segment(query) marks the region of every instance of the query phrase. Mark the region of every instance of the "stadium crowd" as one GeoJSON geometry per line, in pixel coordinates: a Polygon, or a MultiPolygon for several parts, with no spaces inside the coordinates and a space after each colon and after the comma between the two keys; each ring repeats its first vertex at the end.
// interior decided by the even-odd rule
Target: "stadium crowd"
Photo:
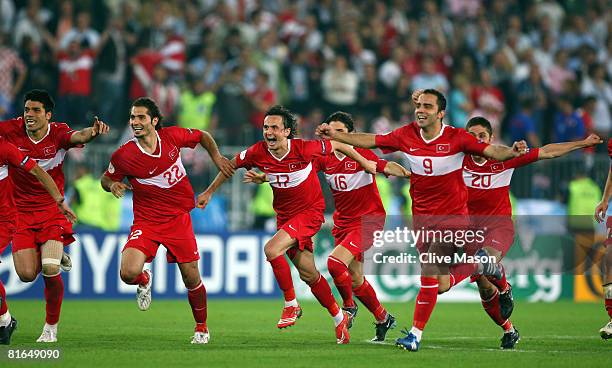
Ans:
{"type": "Polygon", "coordinates": [[[168,123],[209,130],[222,144],[247,145],[259,138],[263,112],[275,103],[282,103],[301,115],[301,136],[311,137],[315,126],[331,111],[342,110],[355,114],[359,130],[383,133],[412,118],[411,92],[417,88],[436,88],[446,93],[449,101],[446,123],[463,127],[471,115],[485,115],[493,124],[497,139],[507,142],[525,138],[531,146],[582,138],[593,131],[607,137],[611,129],[612,23],[607,0],[566,1],[530,0],[487,1],[483,0],[369,1],[206,0],[150,1],[93,0],[77,1],[0,0],[2,34],[0,45],[0,118],[6,118],[20,112],[22,93],[35,87],[50,90],[58,102],[55,119],[83,127],[97,114],[119,132],[125,126],[128,103],[140,96],[149,95],[159,102],[168,123]]]}

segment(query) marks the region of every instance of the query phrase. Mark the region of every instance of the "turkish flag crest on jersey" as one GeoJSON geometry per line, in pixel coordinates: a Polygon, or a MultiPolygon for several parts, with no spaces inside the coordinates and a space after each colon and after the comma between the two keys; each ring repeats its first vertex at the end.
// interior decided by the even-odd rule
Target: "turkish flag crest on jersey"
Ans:
{"type": "Polygon", "coordinates": [[[501,161],[500,163],[496,163],[492,165],[491,166],[491,170],[494,172],[500,172],[504,171],[504,165],[501,161]]]}
{"type": "Polygon", "coordinates": [[[43,154],[46,156],[54,155],[56,153],[56,149],[55,146],[48,146],[43,148],[43,154]]]}
{"type": "Polygon", "coordinates": [[[345,169],[348,170],[356,170],[357,168],[356,162],[346,162],[345,165],[345,169]]]}
{"type": "Polygon", "coordinates": [[[444,144],[437,144],[436,147],[436,152],[439,153],[449,153],[450,151],[450,144],[448,143],[444,144]]]}
{"type": "Polygon", "coordinates": [[[301,170],[306,167],[306,163],[302,162],[297,162],[299,163],[290,163],[289,166],[289,171],[291,172],[301,170]]]}
{"type": "Polygon", "coordinates": [[[179,151],[177,147],[175,147],[169,152],[169,156],[171,160],[174,160],[178,155],[179,151]]]}

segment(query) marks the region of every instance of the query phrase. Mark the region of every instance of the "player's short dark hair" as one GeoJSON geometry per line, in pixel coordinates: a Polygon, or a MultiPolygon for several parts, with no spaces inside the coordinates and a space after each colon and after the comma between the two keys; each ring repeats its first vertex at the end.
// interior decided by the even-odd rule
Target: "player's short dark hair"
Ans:
{"type": "Polygon", "coordinates": [[[336,111],[327,117],[327,118],[322,122],[328,124],[334,121],[338,121],[344,124],[346,128],[347,128],[349,132],[353,132],[354,130],[354,121],[351,114],[344,112],[340,111],[336,111]]]}
{"type": "Polygon", "coordinates": [[[431,94],[436,96],[437,98],[437,103],[439,107],[439,111],[445,111],[447,103],[445,96],[439,91],[435,89],[426,89],[421,93],[424,94],[431,94]]]}
{"type": "Polygon", "coordinates": [[[162,124],[163,116],[161,113],[159,108],[154,100],[148,97],[140,97],[133,102],[132,107],[144,107],[147,109],[147,113],[151,116],[151,119],[158,118],[158,122],[155,126],[155,129],[158,130],[162,128],[162,124]]]}
{"type": "Polygon", "coordinates": [[[477,116],[472,118],[467,122],[465,130],[470,130],[468,129],[472,127],[475,126],[481,126],[486,129],[490,136],[491,134],[492,136],[492,127],[490,122],[485,118],[481,116],[477,116]]]}
{"type": "Polygon", "coordinates": [[[283,124],[285,129],[292,129],[288,137],[290,139],[294,138],[297,134],[297,119],[295,115],[288,110],[288,109],[281,105],[274,105],[265,113],[265,117],[270,116],[281,116],[283,119],[283,124]]]}
{"type": "Polygon", "coordinates": [[[40,102],[43,106],[46,112],[52,112],[54,108],[55,104],[53,99],[49,93],[45,90],[39,89],[34,89],[29,91],[25,94],[23,102],[25,104],[28,100],[33,101],[40,102]]]}

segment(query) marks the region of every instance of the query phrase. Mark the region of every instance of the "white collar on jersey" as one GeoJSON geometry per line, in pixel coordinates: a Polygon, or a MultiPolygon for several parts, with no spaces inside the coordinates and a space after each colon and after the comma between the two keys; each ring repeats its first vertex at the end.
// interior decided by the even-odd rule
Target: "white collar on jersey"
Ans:
{"type": "Polygon", "coordinates": [[[474,164],[481,167],[485,165],[488,161],[485,157],[485,160],[481,163],[476,162],[476,160],[474,160],[474,156],[472,155],[470,155],[470,158],[474,164]]]}
{"type": "Polygon", "coordinates": [[[156,134],[159,148],[159,153],[155,155],[156,154],[151,154],[145,151],[140,145],[137,138],[135,136],[133,139],[140,151],[145,154],[152,157],[157,158],[161,157],[162,150],[161,141],[156,129],[155,134],[156,134]]]}
{"type": "Polygon", "coordinates": [[[288,148],[287,153],[280,158],[276,157],[269,149],[269,148],[267,149],[268,151],[271,155],[274,158],[278,161],[282,161],[290,152],[291,148],[291,139],[288,139],[288,148]]]}
{"type": "Polygon", "coordinates": [[[51,124],[49,122],[47,132],[40,140],[36,141],[29,136],[26,131],[26,134],[32,143],[37,144],[44,140],[50,133],[51,128],[51,124]]]}
{"type": "Polygon", "coordinates": [[[434,141],[440,137],[443,133],[446,126],[443,122],[442,127],[438,135],[433,138],[429,140],[425,139],[423,136],[423,132],[422,128],[419,128],[419,132],[422,139],[425,143],[430,143],[434,141]]]}

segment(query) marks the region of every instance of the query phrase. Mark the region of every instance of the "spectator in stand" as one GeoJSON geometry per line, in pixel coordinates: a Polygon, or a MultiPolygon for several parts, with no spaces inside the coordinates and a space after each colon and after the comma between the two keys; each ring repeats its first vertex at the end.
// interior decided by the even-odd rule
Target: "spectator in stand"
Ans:
{"type": "Polygon", "coordinates": [[[553,142],[560,142],[573,141],[583,139],[586,135],[586,130],[583,121],[573,107],[571,98],[567,96],[560,96],[557,102],[558,110],[554,118],[554,129],[553,142]]]}
{"type": "Polygon", "coordinates": [[[13,104],[17,95],[24,84],[26,78],[27,70],[25,65],[15,50],[6,44],[6,36],[0,32],[0,99],[3,101],[0,105],[0,120],[4,120],[13,115],[13,104]]]}
{"type": "Polygon", "coordinates": [[[322,76],[322,80],[323,98],[327,105],[327,110],[326,114],[339,110],[348,112],[352,112],[357,101],[359,82],[357,74],[348,68],[347,62],[344,56],[338,55],[333,64],[325,69],[322,76]]]}
{"type": "Polygon", "coordinates": [[[606,136],[609,134],[612,128],[612,118],[610,110],[612,106],[612,87],[606,79],[606,70],[602,64],[595,63],[590,66],[588,75],[583,79],[580,90],[583,96],[591,95],[596,97],[597,100],[593,116],[594,122],[594,130],[599,134],[606,136]]]}
{"type": "Polygon", "coordinates": [[[91,49],[95,49],[98,44],[100,36],[98,32],[91,27],[91,16],[89,12],[85,10],[82,10],[77,13],[76,20],[76,26],[67,32],[59,41],[59,47],[62,49],[66,49],[71,42],[75,41],[80,44],[83,44],[85,40],[91,49]]]}
{"type": "Polygon", "coordinates": [[[454,87],[449,94],[448,107],[448,111],[451,124],[456,127],[464,128],[467,123],[469,115],[474,108],[470,95],[472,87],[471,87],[470,82],[462,75],[460,74],[455,76],[453,83],[454,87]]]}
{"type": "Polygon", "coordinates": [[[413,78],[412,83],[412,90],[421,89],[435,89],[445,94],[446,94],[449,88],[449,84],[447,78],[442,74],[436,71],[434,61],[431,57],[424,57],[422,63],[422,71],[413,78]]]}
{"type": "Polygon", "coordinates": [[[538,132],[541,127],[537,126],[535,119],[533,118],[534,102],[532,99],[526,98],[522,98],[519,100],[520,104],[520,111],[510,119],[510,141],[514,142],[517,141],[524,140],[528,143],[529,147],[540,147],[541,143],[538,132]]]}

